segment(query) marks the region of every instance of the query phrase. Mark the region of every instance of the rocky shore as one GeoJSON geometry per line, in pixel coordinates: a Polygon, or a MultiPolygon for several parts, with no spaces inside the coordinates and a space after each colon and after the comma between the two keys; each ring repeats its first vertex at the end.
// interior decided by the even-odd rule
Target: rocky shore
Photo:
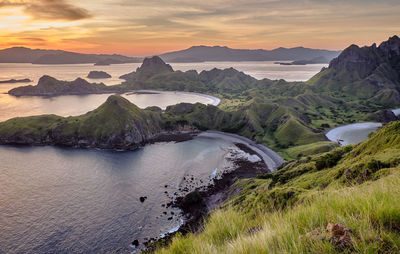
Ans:
{"type": "MultiPolygon", "coordinates": [[[[169,243],[174,236],[178,233],[185,234],[198,231],[202,225],[209,212],[218,208],[231,198],[228,192],[233,184],[239,179],[252,178],[258,175],[267,173],[272,171],[264,160],[262,155],[252,149],[252,143],[239,142],[241,143],[234,143],[237,149],[230,151],[229,160],[231,160],[233,165],[232,169],[226,169],[220,174],[214,177],[209,185],[202,186],[184,195],[183,193],[167,205],[167,207],[176,207],[181,209],[183,220],[180,226],[162,235],[158,238],[153,238],[140,245],[138,241],[134,239],[133,246],[141,246],[140,250],[146,253],[150,253],[156,248],[164,246],[169,243]]],[[[199,135],[208,134],[206,132],[199,135]]],[[[226,137],[231,137],[228,133],[226,137]]],[[[224,133],[218,133],[220,136],[224,133]]]]}

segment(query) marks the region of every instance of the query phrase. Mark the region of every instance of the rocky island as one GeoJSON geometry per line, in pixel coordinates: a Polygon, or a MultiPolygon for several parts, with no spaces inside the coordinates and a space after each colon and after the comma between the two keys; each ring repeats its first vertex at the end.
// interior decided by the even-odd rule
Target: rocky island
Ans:
{"type": "Polygon", "coordinates": [[[29,83],[33,81],[27,78],[25,79],[13,79],[0,81],[0,84],[15,83],[29,83]]]}
{"type": "Polygon", "coordinates": [[[87,78],[94,79],[104,79],[111,78],[111,75],[103,71],[90,71],[90,72],[87,77],[87,78]]]}
{"type": "Polygon", "coordinates": [[[73,81],[61,81],[49,76],[45,75],[40,78],[37,85],[33,86],[32,85],[19,87],[11,89],[8,93],[14,96],[46,96],[69,95],[89,94],[104,93],[109,93],[118,90],[114,87],[111,88],[101,83],[100,84],[94,83],[90,83],[80,77],[73,81]]]}

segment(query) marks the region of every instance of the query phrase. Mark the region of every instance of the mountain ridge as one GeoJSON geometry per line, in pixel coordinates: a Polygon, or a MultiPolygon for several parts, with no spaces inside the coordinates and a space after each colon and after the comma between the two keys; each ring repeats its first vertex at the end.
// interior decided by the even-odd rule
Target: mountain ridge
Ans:
{"type": "Polygon", "coordinates": [[[183,50],[169,52],[159,55],[165,62],[185,62],[224,61],[265,61],[306,60],[310,60],[317,57],[321,57],[325,58],[329,61],[338,55],[340,51],[325,50],[300,47],[286,48],[282,47],[271,50],[259,49],[235,49],[224,46],[206,46],[203,45],[199,46],[193,46],[183,50]]]}
{"type": "Polygon", "coordinates": [[[21,63],[44,64],[80,64],[104,62],[117,63],[130,63],[139,62],[142,60],[140,58],[130,57],[125,56],[116,54],[89,54],[72,52],[61,50],[33,49],[25,47],[11,47],[13,48],[0,49],[0,63],[21,63]]]}

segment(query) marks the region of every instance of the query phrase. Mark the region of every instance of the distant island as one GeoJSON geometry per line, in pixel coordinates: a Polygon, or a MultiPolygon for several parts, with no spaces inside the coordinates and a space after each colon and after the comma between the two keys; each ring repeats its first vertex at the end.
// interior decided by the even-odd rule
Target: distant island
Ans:
{"type": "Polygon", "coordinates": [[[33,49],[28,48],[24,47],[15,47],[11,48],[0,50],[0,63],[21,63],[44,64],[75,64],[98,63],[106,63],[110,64],[121,63],[130,63],[141,62],[142,58],[130,57],[115,54],[111,55],[103,54],[87,54],[71,52],[60,50],[55,50],[33,49]]]}
{"type": "Polygon", "coordinates": [[[90,71],[90,72],[87,77],[91,79],[102,79],[111,78],[111,75],[103,71],[90,71]]]}
{"type": "Polygon", "coordinates": [[[31,85],[27,86],[23,86],[11,89],[8,93],[14,96],[46,96],[69,95],[92,94],[115,92],[117,92],[117,87],[109,87],[101,83],[90,83],[82,78],[78,78],[73,81],[61,81],[49,76],[45,75],[40,78],[37,85],[33,86],[31,85]]]}
{"type": "MultiPolygon", "coordinates": [[[[165,53],[159,56],[166,62],[173,63],[204,62],[207,61],[299,61],[317,59],[324,59],[324,62],[328,62],[339,55],[340,51],[336,51],[306,48],[302,47],[288,48],[281,47],[276,49],[270,50],[259,49],[255,50],[247,49],[233,49],[228,47],[216,46],[193,46],[188,49],[165,53]]],[[[131,57],[115,54],[87,54],[71,52],[60,50],[32,49],[24,47],[14,47],[0,50],[0,63],[21,63],[44,64],[81,64],[92,63],[96,66],[106,66],[114,64],[135,63],[142,62],[143,58],[139,57],[131,57]]]]}
{"type": "Polygon", "coordinates": [[[193,62],[216,61],[298,61],[308,59],[324,59],[324,62],[328,62],[339,55],[340,51],[323,50],[300,47],[290,48],[283,48],[283,47],[271,50],[257,49],[258,50],[242,49],[233,49],[228,47],[214,46],[194,46],[187,49],[178,51],[161,54],[160,56],[164,61],[172,63],[175,62],[193,62]]]}
{"type": "Polygon", "coordinates": [[[8,80],[0,81],[0,84],[13,83],[29,83],[33,81],[27,78],[25,79],[12,79],[8,80]]]}
{"type": "Polygon", "coordinates": [[[286,65],[299,65],[316,64],[325,64],[329,63],[331,59],[328,60],[327,58],[323,57],[317,57],[312,59],[306,60],[298,60],[290,62],[275,62],[275,64],[286,65]]]}
{"type": "MultiPolygon", "coordinates": [[[[94,64],[94,66],[108,66],[114,64],[122,64],[127,63],[127,62],[119,60],[120,59],[108,58],[106,59],[102,59],[94,64]]],[[[139,59],[137,62],[141,62],[139,59]]]]}

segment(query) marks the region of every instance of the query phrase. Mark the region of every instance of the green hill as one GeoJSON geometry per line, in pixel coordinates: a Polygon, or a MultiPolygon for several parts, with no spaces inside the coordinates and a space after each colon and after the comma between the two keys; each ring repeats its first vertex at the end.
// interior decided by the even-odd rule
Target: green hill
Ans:
{"type": "Polygon", "coordinates": [[[331,61],[329,67],[319,73],[307,82],[313,85],[316,91],[331,94],[341,98],[344,94],[350,99],[359,99],[388,107],[399,106],[400,92],[400,38],[396,36],[392,36],[388,41],[382,42],[377,48],[375,44],[369,47],[360,47],[353,45],[344,50],[339,56],[331,61]]]}
{"type": "Polygon", "coordinates": [[[231,200],[221,208],[211,213],[202,230],[198,233],[175,237],[170,245],[164,249],[159,249],[156,253],[352,253],[399,253],[400,247],[400,122],[393,122],[375,133],[370,139],[358,145],[338,148],[330,152],[294,161],[276,172],[260,176],[256,179],[239,180],[231,189],[231,200]]]}
{"type": "Polygon", "coordinates": [[[0,144],[28,144],[41,145],[45,144],[73,146],[80,147],[91,147],[121,149],[133,149],[144,143],[162,131],[162,124],[159,113],[143,110],[139,108],[125,99],[119,96],[110,96],[105,103],[98,108],[83,115],[74,117],[62,117],[51,115],[34,116],[30,117],[16,118],[0,123],[0,144]]]}

